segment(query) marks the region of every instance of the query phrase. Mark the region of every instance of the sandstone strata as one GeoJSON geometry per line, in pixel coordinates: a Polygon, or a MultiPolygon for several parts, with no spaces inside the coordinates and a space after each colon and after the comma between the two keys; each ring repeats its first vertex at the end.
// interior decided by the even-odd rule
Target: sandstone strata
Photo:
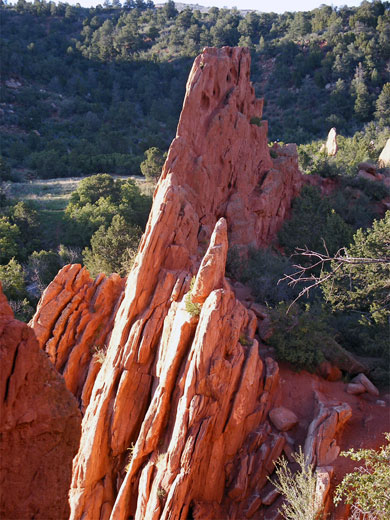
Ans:
{"type": "Polygon", "coordinates": [[[25,324],[14,319],[13,314],[2,292],[0,283],[0,414],[1,418],[0,437],[0,517],[9,520],[33,519],[50,520],[66,520],[69,516],[69,507],[67,498],[71,477],[71,464],[79,443],[81,418],[76,401],[70,392],[66,389],[63,379],[52,366],[47,356],[39,347],[33,331],[25,324]]]}
{"type": "Polygon", "coordinates": [[[46,351],[55,367],[64,377],[67,388],[76,396],[83,412],[88,404],[94,381],[100,369],[112,328],[116,310],[123,294],[125,280],[114,274],[107,279],[103,273],[93,280],[86,269],[77,264],[64,266],[43,294],[33,319],[30,324],[36,334],[40,347],[46,351]]]}
{"type": "Polygon", "coordinates": [[[227,243],[245,248],[271,243],[301,186],[295,146],[277,147],[272,160],[267,146],[267,122],[261,120],[263,100],[257,100],[249,80],[250,56],[245,48],[206,49],[196,60],[187,83],[187,90],[176,136],[171,146],[155,193],[153,206],[134,266],[128,278],[122,303],[117,311],[104,363],[96,378],[83,421],[83,430],[79,452],[74,462],[73,480],[70,492],[71,519],[128,519],[186,518],[190,512],[194,518],[238,518],[254,514],[260,505],[259,494],[285,444],[284,436],[273,431],[266,418],[277,388],[278,368],[274,361],[260,359],[258,344],[254,338],[257,322],[255,315],[238,301],[224,277],[227,243]],[[190,280],[196,276],[191,290],[190,280]]]}

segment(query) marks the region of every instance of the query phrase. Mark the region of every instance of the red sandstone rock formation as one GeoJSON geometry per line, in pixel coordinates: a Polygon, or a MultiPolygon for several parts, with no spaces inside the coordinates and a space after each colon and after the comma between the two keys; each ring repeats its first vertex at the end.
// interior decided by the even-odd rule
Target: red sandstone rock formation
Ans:
{"type": "Polygon", "coordinates": [[[39,347],[33,332],[27,325],[14,319],[13,314],[2,292],[0,283],[0,414],[1,418],[0,437],[0,516],[5,520],[24,520],[31,519],[52,520],[67,519],[69,515],[69,507],[67,499],[71,476],[71,463],[79,445],[81,416],[74,398],[66,388],[63,379],[54,368],[45,354],[39,347]]]}
{"type": "Polygon", "coordinates": [[[114,274],[107,279],[103,273],[93,281],[87,270],[76,264],[66,266],[61,270],[43,294],[34,317],[30,324],[36,334],[40,347],[46,351],[55,367],[64,377],[67,388],[78,398],[83,412],[88,404],[94,381],[101,365],[112,328],[116,310],[123,294],[125,280],[114,274]]]}
{"type": "Polygon", "coordinates": [[[255,334],[257,318],[237,300],[224,278],[224,273],[228,243],[244,247],[266,244],[272,241],[301,185],[295,146],[277,147],[275,160],[271,159],[267,144],[267,122],[261,121],[262,101],[256,100],[249,79],[250,57],[247,49],[207,49],[196,59],[187,84],[187,91],[176,137],[171,146],[154,197],[154,203],[133,270],[129,274],[123,300],[117,313],[105,360],[97,376],[83,422],[83,431],[79,452],[74,462],[73,480],[70,492],[71,519],[184,518],[190,510],[194,518],[242,518],[243,514],[253,516],[260,505],[258,495],[285,444],[285,437],[272,429],[266,418],[277,387],[278,368],[271,359],[261,360],[255,334]],[[190,280],[195,274],[197,278],[191,291],[190,280]]]}

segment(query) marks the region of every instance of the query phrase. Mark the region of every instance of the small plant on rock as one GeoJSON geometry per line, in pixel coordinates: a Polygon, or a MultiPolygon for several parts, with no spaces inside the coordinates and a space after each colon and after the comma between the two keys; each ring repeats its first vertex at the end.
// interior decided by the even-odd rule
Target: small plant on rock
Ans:
{"type": "Polygon", "coordinates": [[[131,464],[135,448],[135,444],[132,442],[130,446],[127,450],[129,452],[127,464],[125,468],[126,473],[129,471],[131,464]]]}
{"type": "Polygon", "coordinates": [[[194,276],[191,280],[190,286],[190,290],[185,297],[185,309],[192,317],[199,316],[201,309],[201,304],[193,302],[192,299],[192,292],[195,282],[196,277],[194,276]]]}
{"type": "Polygon", "coordinates": [[[105,360],[106,356],[106,346],[96,346],[93,353],[93,356],[92,356],[95,362],[98,363],[103,364],[105,360]]]}
{"type": "Polygon", "coordinates": [[[243,346],[251,346],[253,343],[253,341],[243,333],[241,333],[239,339],[239,343],[243,346]]]}
{"type": "Polygon", "coordinates": [[[261,119],[259,117],[255,116],[250,119],[250,123],[255,125],[261,127],[262,123],[261,119]]]}
{"type": "Polygon", "coordinates": [[[157,496],[160,500],[164,500],[167,494],[166,490],[160,486],[157,491],[157,496]]]}

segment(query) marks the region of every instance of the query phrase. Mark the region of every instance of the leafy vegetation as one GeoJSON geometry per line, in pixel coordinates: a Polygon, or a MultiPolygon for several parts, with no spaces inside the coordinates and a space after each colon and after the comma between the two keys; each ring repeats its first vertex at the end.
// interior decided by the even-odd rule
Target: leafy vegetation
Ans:
{"type": "Polygon", "coordinates": [[[194,276],[191,280],[189,292],[186,294],[185,299],[185,310],[193,317],[199,316],[199,315],[201,311],[201,304],[192,301],[192,292],[195,282],[196,277],[194,276]]]}
{"type": "Polygon", "coordinates": [[[342,452],[340,455],[362,463],[354,472],[347,474],[337,488],[334,500],[336,504],[342,500],[351,505],[352,519],[366,518],[370,520],[378,520],[390,517],[390,433],[384,434],[388,442],[387,445],[383,446],[377,451],[370,449],[363,449],[356,451],[352,449],[346,452],[342,452]]]}
{"type": "Polygon", "coordinates": [[[231,276],[250,286],[256,300],[269,306],[272,324],[273,334],[268,341],[274,348],[278,359],[287,361],[297,368],[313,371],[325,359],[340,365],[346,371],[348,352],[371,357],[371,377],[378,383],[388,382],[389,352],[388,346],[389,328],[389,258],[390,229],[389,212],[383,219],[375,220],[375,201],[389,194],[382,183],[374,190],[371,186],[373,182],[362,183],[365,179],[352,179],[347,175],[340,178],[339,185],[333,194],[324,197],[316,187],[306,186],[293,204],[291,218],[285,222],[279,234],[279,243],[290,257],[281,254],[280,250],[251,250],[246,261],[240,259],[237,251],[230,250],[228,268],[231,276]],[[365,258],[367,263],[345,264],[337,269],[337,262],[319,263],[312,269],[312,257],[295,255],[296,248],[306,248],[332,256],[341,248],[346,247],[346,257],[365,258]],[[308,272],[304,283],[287,283],[297,279],[297,264],[308,272]],[[313,284],[306,298],[297,299],[300,293],[313,284]],[[314,283],[330,274],[330,269],[336,274],[321,284],[314,283]],[[376,258],[384,259],[379,263],[369,261],[376,258]],[[366,230],[359,228],[363,224],[366,230]]]}
{"type": "Polygon", "coordinates": [[[294,306],[288,313],[286,304],[282,303],[272,310],[271,315],[273,329],[273,333],[268,343],[275,348],[275,352],[278,359],[289,362],[298,369],[305,369],[310,371],[314,371],[320,363],[325,360],[323,351],[331,350],[335,347],[334,332],[328,324],[324,315],[317,309],[313,309],[309,306],[301,310],[298,306],[294,306]]]}
{"type": "MultiPolygon", "coordinates": [[[[359,229],[355,235],[353,243],[346,251],[346,258],[361,258],[361,262],[355,264],[343,263],[332,278],[324,282],[324,289],[325,297],[330,303],[333,309],[342,311],[353,310],[365,315],[375,323],[379,325],[386,325],[390,318],[390,211],[388,211],[383,219],[374,221],[372,228],[366,231],[359,229]],[[382,259],[382,262],[371,262],[376,259],[382,259]]],[[[333,262],[332,269],[336,272],[336,264],[333,262]]]]}

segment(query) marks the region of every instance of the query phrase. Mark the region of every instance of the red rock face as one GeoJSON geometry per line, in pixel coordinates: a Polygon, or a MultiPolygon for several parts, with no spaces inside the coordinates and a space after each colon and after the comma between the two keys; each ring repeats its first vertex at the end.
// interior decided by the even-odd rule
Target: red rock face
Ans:
{"type": "Polygon", "coordinates": [[[49,520],[66,519],[70,516],[67,496],[70,483],[72,459],[78,448],[81,429],[81,416],[75,399],[65,386],[63,379],[54,368],[45,354],[39,347],[33,331],[25,324],[14,319],[13,314],[2,292],[0,283],[0,414],[1,418],[0,435],[0,517],[8,520],[33,519],[49,520]]]}
{"type": "Polygon", "coordinates": [[[36,334],[40,347],[46,351],[55,367],[64,377],[67,388],[76,396],[83,412],[88,404],[94,381],[99,370],[106,351],[109,336],[111,332],[117,306],[123,294],[125,280],[114,274],[107,279],[103,273],[93,281],[87,270],[76,264],[63,267],[43,294],[34,317],[30,324],[36,334]]]}

